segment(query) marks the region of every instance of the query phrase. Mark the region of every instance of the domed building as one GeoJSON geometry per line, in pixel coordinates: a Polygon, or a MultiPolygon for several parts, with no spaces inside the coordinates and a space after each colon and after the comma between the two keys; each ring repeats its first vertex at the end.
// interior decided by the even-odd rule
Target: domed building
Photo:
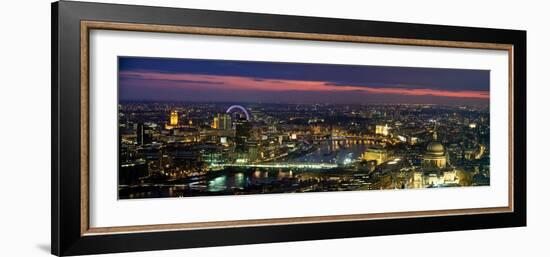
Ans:
{"type": "Polygon", "coordinates": [[[437,141],[437,133],[434,132],[433,141],[428,144],[424,156],[423,155],[422,167],[426,169],[439,169],[447,167],[447,155],[444,147],[441,143],[437,141]]]}
{"type": "Polygon", "coordinates": [[[445,147],[441,143],[437,141],[437,133],[434,132],[432,141],[427,146],[422,161],[422,168],[415,171],[411,180],[413,188],[435,187],[442,186],[456,186],[458,182],[458,178],[456,175],[456,171],[449,161],[445,147]]]}

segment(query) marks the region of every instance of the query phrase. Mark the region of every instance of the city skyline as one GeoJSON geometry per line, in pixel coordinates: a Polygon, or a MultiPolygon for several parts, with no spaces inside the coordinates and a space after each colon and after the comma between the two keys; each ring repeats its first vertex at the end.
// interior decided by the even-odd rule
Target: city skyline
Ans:
{"type": "Polygon", "coordinates": [[[247,102],[308,104],[312,103],[349,104],[383,103],[392,104],[400,103],[407,104],[457,104],[488,105],[490,77],[488,70],[476,70],[429,68],[370,66],[324,64],[286,63],[243,61],[126,57],[119,57],[119,93],[121,101],[176,101],[199,102],[247,102]]]}
{"type": "Polygon", "coordinates": [[[118,143],[119,147],[118,199],[260,194],[463,187],[490,185],[490,142],[489,71],[477,70],[315,64],[183,59],[119,57],[118,143]]]}

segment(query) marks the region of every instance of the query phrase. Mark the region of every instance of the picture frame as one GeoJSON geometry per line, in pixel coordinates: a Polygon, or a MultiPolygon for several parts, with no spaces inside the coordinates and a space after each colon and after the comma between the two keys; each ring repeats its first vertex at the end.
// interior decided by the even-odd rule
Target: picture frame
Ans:
{"type": "Polygon", "coordinates": [[[355,20],[187,9],[61,1],[52,4],[52,210],[52,254],[58,256],[247,244],[388,235],[526,226],[526,31],[355,20]],[[508,108],[500,111],[508,114],[508,140],[507,157],[504,161],[508,163],[507,206],[457,209],[373,213],[261,219],[210,221],[182,223],[166,223],[162,220],[150,224],[129,226],[90,227],[90,131],[94,129],[90,122],[90,58],[90,34],[91,30],[126,31],[137,32],[231,37],[253,39],[276,39],[299,40],[303,42],[331,42],[407,46],[422,46],[464,49],[495,49],[507,52],[508,81],[508,108]]]}

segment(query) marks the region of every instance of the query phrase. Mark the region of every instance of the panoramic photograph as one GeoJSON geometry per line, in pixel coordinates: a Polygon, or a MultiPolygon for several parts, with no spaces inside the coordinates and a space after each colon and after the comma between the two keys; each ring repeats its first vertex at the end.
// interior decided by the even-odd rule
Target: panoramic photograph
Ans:
{"type": "Polygon", "coordinates": [[[236,195],[373,190],[405,190],[481,186],[490,186],[490,70],[483,70],[304,63],[138,57],[119,56],[118,64],[118,199],[132,199],[236,195]]]}

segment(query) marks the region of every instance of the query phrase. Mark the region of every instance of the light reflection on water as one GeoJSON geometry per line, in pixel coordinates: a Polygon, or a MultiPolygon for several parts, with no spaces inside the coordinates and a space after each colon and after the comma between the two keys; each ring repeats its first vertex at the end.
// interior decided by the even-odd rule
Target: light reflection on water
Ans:
{"type": "MultiPolygon", "coordinates": [[[[194,188],[205,190],[209,192],[218,192],[230,189],[244,189],[251,185],[256,185],[267,184],[288,179],[293,179],[299,171],[295,171],[288,169],[261,169],[259,168],[252,171],[240,172],[232,174],[224,174],[208,180],[206,188],[194,188]]],[[[318,149],[305,155],[285,160],[286,162],[299,163],[307,162],[314,163],[332,163],[341,164],[350,159],[358,159],[367,148],[366,144],[352,144],[322,143],[318,149]]],[[[309,174],[316,171],[308,171],[309,174]]]]}
{"type": "MultiPolygon", "coordinates": [[[[229,189],[244,189],[249,186],[252,185],[268,184],[276,181],[280,181],[285,179],[289,179],[293,178],[293,170],[288,171],[278,170],[279,171],[269,170],[263,170],[257,169],[251,172],[240,172],[232,174],[224,174],[216,177],[209,180],[205,189],[209,192],[218,192],[223,191],[229,189]]],[[[195,189],[200,189],[200,186],[196,186],[195,189]]]]}
{"type": "MultiPolygon", "coordinates": [[[[219,175],[211,176],[199,177],[191,182],[183,183],[175,185],[156,185],[152,187],[144,188],[140,191],[129,193],[128,198],[174,197],[184,196],[187,192],[191,195],[202,195],[199,193],[211,193],[215,195],[232,194],[236,192],[253,193],[278,192],[283,192],[286,190],[292,191],[295,185],[302,184],[301,180],[305,178],[310,179],[318,177],[325,176],[324,170],[313,170],[282,168],[245,168],[241,169],[235,168],[231,168],[224,171],[220,171],[219,175]]],[[[277,162],[283,162],[302,163],[306,162],[313,163],[323,163],[342,164],[349,160],[355,160],[359,158],[363,152],[367,149],[367,145],[361,144],[331,144],[325,141],[313,152],[296,157],[291,157],[277,162]]]]}
{"type": "Polygon", "coordinates": [[[343,164],[346,159],[356,159],[361,157],[368,147],[366,144],[340,144],[335,142],[333,143],[324,142],[314,151],[305,155],[294,158],[287,160],[290,162],[299,162],[322,163],[343,164]]]}

